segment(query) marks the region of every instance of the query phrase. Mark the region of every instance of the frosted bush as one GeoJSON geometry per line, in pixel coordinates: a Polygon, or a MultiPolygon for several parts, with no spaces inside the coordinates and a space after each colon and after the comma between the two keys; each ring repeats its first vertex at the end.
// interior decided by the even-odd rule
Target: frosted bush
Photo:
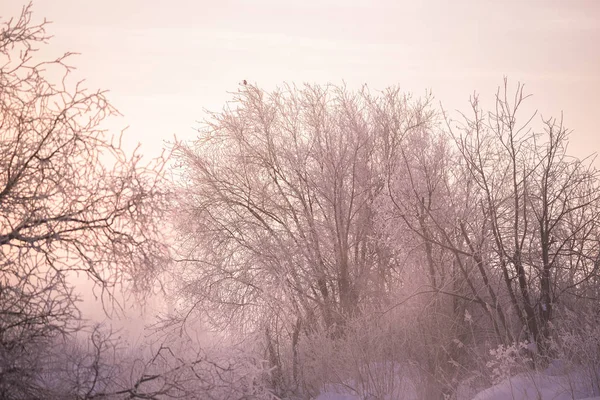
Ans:
{"type": "Polygon", "coordinates": [[[525,356],[527,350],[529,350],[530,346],[529,342],[525,341],[521,342],[516,342],[510,345],[500,345],[496,348],[489,351],[492,358],[486,365],[491,371],[491,377],[494,383],[496,384],[510,377],[523,370],[527,360],[525,356]]]}

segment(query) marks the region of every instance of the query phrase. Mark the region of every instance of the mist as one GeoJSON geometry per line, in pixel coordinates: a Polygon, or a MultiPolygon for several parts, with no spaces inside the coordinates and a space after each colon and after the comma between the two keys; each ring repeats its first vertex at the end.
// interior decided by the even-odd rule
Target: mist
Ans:
{"type": "Polygon", "coordinates": [[[31,4],[14,2],[2,6],[0,44],[0,399],[267,399],[271,400],[446,399],[600,399],[599,345],[600,189],[595,112],[600,106],[599,5],[595,2],[502,3],[466,1],[457,3],[361,2],[320,1],[289,4],[269,1],[212,3],[106,2],[94,5],[61,1],[31,4]]]}

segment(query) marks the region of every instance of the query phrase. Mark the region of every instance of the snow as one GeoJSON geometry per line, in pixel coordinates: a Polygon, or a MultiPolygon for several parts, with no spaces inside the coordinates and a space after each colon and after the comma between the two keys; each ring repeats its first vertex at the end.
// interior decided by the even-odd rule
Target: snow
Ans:
{"type": "Polygon", "coordinates": [[[520,374],[512,377],[494,386],[484,390],[475,396],[474,400],[503,400],[507,399],[522,400],[578,400],[582,399],[591,400],[600,400],[599,392],[594,393],[594,389],[590,387],[589,380],[582,379],[580,374],[556,375],[557,376],[549,375],[547,371],[542,373],[535,372],[520,374]],[[588,397],[593,394],[597,397],[588,397]]]}
{"type": "Polygon", "coordinates": [[[400,363],[390,363],[380,362],[378,363],[371,363],[360,368],[360,378],[356,379],[349,379],[341,383],[325,385],[322,391],[314,400],[395,400],[400,398],[404,400],[419,400],[417,393],[417,388],[410,376],[415,377],[415,371],[408,365],[400,363]]]}
{"type": "MultiPolygon", "coordinates": [[[[600,387],[595,387],[591,383],[589,377],[583,370],[558,373],[559,365],[554,365],[543,372],[529,372],[516,375],[480,392],[474,397],[459,396],[459,400],[596,400],[600,400],[600,387]]],[[[354,385],[329,385],[313,400],[359,400],[372,399],[396,400],[401,393],[403,399],[418,399],[416,388],[405,378],[401,379],[397,378],[403,389],[393,395],[389,395],[382,398],[368,393],[357,394],[348,388],[354,385]]]]}
{"type": "Polygon", "coordinates": [[[325,393],[320,395],[314,400],[359,400],[359,397],[355,395],[344,394],[334,393],[325,393]]]}

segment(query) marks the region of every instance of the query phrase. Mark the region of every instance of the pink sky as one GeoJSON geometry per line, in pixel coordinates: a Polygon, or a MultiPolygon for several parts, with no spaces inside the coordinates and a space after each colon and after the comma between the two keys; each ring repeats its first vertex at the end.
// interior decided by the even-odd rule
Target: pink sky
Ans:
{"type": "MultiPolygon", "coordinates": [[[[600,1],[559,1],[553,0],[507,1],[414,1],[313,0],[293,1],[275,0],[201,1],[107,0],[94,2],[74,0],[39,0],[34,3],[34,16],[54,21],[49,30],[55,37],[46,51],[53,55],[69,50],[83,53],[72,61],[78,68],[78,77],[86,77],[89,88],[109,88],[111,101],[125,115],[114,126],[130,125],[128,143],[141,142],[146,153],[156,154],[163,141],[174,137],[193,137],[196,121],[203,118],[203,108],[219,110],[228,98],[227,91],[237,91],[239,81],[244,79],[268,89],[282,82],[341,83],[343,79],[350,87],[366,83],[374,90],[396,84],[420,96],[429,88],[446,108],[467,110],[469,95],[476,90],[489,100],[506,74],[512,82],[522,81],[534,96],[530,104],[547,116],[564,114],[566,125],[573,129],[571,151],[579,157],[600,150],[600,1]]],[[[17,0],[0,0],[3,19],[17,14],[24,2],[17,0]]]]}
{"type": "MultiPolygon", "coordinates": [[[[34,4],[34,16],[38,21],[45,17],[55,23],[48,28],[54,38],[41,55],[57,56],[69,50],[83,53],[71,61],[77,66],[76,77],[85,78],[90,89],[109,89],[111,102],[125,115],[110,124],[116,130],[129,125],[126,141],[130,148],[140,141],[144,154],[158,155],[164,140],[195,137],[194,127],[204,116],[203,109],[219,110],[244,78],[269,90],[281,82],[342,83],[357,86],[367,83],[373,90],[396,84],[420,96],[429,88],[446,109],[467,111],[469,96],[476,90],[489,102],[506,74],[512,82],[522,81],[533,96],[530,104],[547,116],[564,114],[566,125],[574,130],[570,147],[572,154],[582,157],[600,149],[600,0],[539,0],[517,1],[460,0],[410,1],[324,0],[236,0],[191,1],[121,0],[85,1],[80,0],[37,0],[34,4]]],[[[0,0],[0,15],[4,20],[19,13],[25,0],[0,0]]],[[[85,302],[85,315],[102,315],[100,303],[85,302]]]]}

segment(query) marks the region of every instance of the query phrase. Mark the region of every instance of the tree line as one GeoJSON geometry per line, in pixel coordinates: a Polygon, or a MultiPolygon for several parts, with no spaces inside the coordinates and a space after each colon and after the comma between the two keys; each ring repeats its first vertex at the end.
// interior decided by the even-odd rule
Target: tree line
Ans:
{"type": "MultiPolygon", "coordinates": [[[[408,376],[420,398],[457,398],[460,385],[468,380],[484,387],[504,372],[508,355],[497,349],[513,349],[523,362],[522,368],[543,369],[560,357],[584,366],[593,365],[600,351],[588,342],[598,318],[600,247],[598,174],[591,158],[581,160],[567,153],[569,131],[561,118],[545,118],[522,110],[530,101],[523,85],[503,81],[489,110],[473,95],[468,112],[451,114],[435,103],[431,93],[417,99],[394,86],[380,92],[337,85],[286,84],[269,92],[249,83],[240,86],[222,111],[211,113],[193,141],[170,143],[167,156],[146,164],[138,153],[127,154],[100,123],[117,112],[102,91],[90,91],[70,79],[69,53],[54,60],[38,60],[34,51],[49,40],[45,22],[34,23],[30,6],[3,25],[0,37],[0,247],[0,398],[221,398],[242,399],[311,398],[328,384],[350,385],[355,393],[381,395],[406,391],[395,377],[408,376]],[[121,355],[128,346],[108,330],[82,322],[72,277],[82,273],[94,282],[108,308],[119,309],[114,290],[125,290],[142,299],[160,286],[173,307],[154,327],[160,339],[145,345],[138,355],[121,355]],[[217,331],[221,342],[213,348],[192,343],[189,333],[200,322],[203,329],[217,331]],[[585,356],[576,350],[590,345],[585,356]]],[[[598,370],[589,381],[600,390],[598,370]]]]}

